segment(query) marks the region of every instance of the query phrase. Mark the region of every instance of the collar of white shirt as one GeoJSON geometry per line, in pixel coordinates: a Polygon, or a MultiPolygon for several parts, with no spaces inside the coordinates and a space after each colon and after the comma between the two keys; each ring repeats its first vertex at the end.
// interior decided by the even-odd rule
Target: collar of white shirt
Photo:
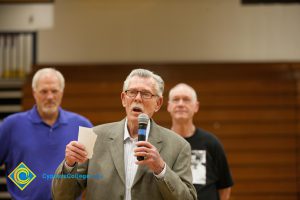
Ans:
{"type": "MultiPolygon", "coordinates": [[[[124,132],[124,141],[129,138],[131,138],[131,137],[128,130],[127,125],[127,117],[125,121],[124,132]]],[[[146,140],[148,140],[148,138],[150,131],[150,124],[151,120],[149,119],[146,130],[146,140]]]]}

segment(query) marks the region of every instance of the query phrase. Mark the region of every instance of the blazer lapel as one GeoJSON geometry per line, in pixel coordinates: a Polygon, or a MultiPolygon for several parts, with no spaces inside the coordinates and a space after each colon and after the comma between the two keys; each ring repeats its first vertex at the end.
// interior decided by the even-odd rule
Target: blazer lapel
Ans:
{"type": "Polygon", "coordinates": [[[125,120],[123,120],[119,123],[121,124],[112,130],[111,131],[110,137],[111,143],[109,146],[110,146],[110,152],[112,156],[113,161],[119,175],[124,184],[126,183],[125,180],[125,176],[124,157],[124,126],[125,120]]]}
{"type": "MultiPolygon", "coordinates": [[[[148,140],[151,144],[155,146],[158,152],[161,152],[162,144],[163,143],[161,138],[160,135],[160,130],[157,124],[152,120],[151,121],[151,125],[148,140]]],[[[138,166],[137,172],[135,176],[135,178],[132,187],[138,182],[147,171],[148,169],[148,167],[143,165],[139,165],[141,166],[138,166]]]]}

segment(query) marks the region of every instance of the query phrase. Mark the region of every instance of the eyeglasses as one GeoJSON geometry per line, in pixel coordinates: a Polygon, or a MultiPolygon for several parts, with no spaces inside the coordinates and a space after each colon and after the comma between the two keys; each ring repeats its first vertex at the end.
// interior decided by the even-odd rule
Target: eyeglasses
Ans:
{"type": "Polygon", "coordinates": [[[158,96],[156,95],[154,95],[150,92],[146,91],[130,90],[126,90],[125,92],[127,96],[131,98],[135,98],[138,94],[139,92],[141,96],[143,99],[150,99],[154,96],[158,96]]]}

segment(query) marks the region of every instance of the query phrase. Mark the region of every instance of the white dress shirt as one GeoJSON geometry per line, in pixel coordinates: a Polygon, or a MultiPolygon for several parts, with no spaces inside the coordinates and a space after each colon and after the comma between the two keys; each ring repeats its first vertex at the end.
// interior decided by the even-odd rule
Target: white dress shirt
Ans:
{"type": "MultiPolygon", "coordinates": [[[[126,118],[124,129],[124,156],[125,172],[126,188],[126,192],[124,200],[131,200],[131,188],[137,171],[138,165],[134,163],[138,160],[137,159],[135,155],[134,157],[134,150],[137,146],[136,145],[137,140],[138,142],[138,138],[132,138],[129,133],[127,127],[127,120],[126,118]]],[[[150,120],[149,120],[146,131],[146,140],[148,140],[148,136],[150,131],[150,120]]]]}

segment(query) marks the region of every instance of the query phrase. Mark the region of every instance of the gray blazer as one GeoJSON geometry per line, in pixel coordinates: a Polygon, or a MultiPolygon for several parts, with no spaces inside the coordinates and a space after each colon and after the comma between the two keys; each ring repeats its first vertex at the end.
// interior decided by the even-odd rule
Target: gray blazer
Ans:
{"type": "MultiPolygon", "coordinates": [[[[74,174],[91,174],[89,175],[101,174],[100,178],[77,179],[73,178],[68,179],[62,178],[53,179],[52,186],[52,194],[55,199],[60,199],[64,200],[71,199],[75,199],[86,187],[87,191],[86,198],[98,200],[114,200],[116,199],[123,200],[125,195],[125,183],[124,150],[124,130],[125,120],[122,121],[100,125],[93,128],[94,132],[98,135],[94,148],[94,153],[92,158],[87,162],[83,164],[75,166],[71,173],[74,174]]],[[[151,126],[148,141],[156,147],[167,166],[165,175],[163,179],[157,179],[149,169],[145,166],[138,166],[137,172],[131,190],[132,200],[136,200],[141,199],[145,200],[174,199],[182,200],[189,199],[197,199],[195,189],[192,183],[192,177],[190,165],[191,157],[191,151],[189,143],[175,133],[168,129],[161,127],[151,120],[151,126]]],[[[56,174],[64,174],[68,173],[64,167],[64,160],[57,169],[56,174]]]]}

